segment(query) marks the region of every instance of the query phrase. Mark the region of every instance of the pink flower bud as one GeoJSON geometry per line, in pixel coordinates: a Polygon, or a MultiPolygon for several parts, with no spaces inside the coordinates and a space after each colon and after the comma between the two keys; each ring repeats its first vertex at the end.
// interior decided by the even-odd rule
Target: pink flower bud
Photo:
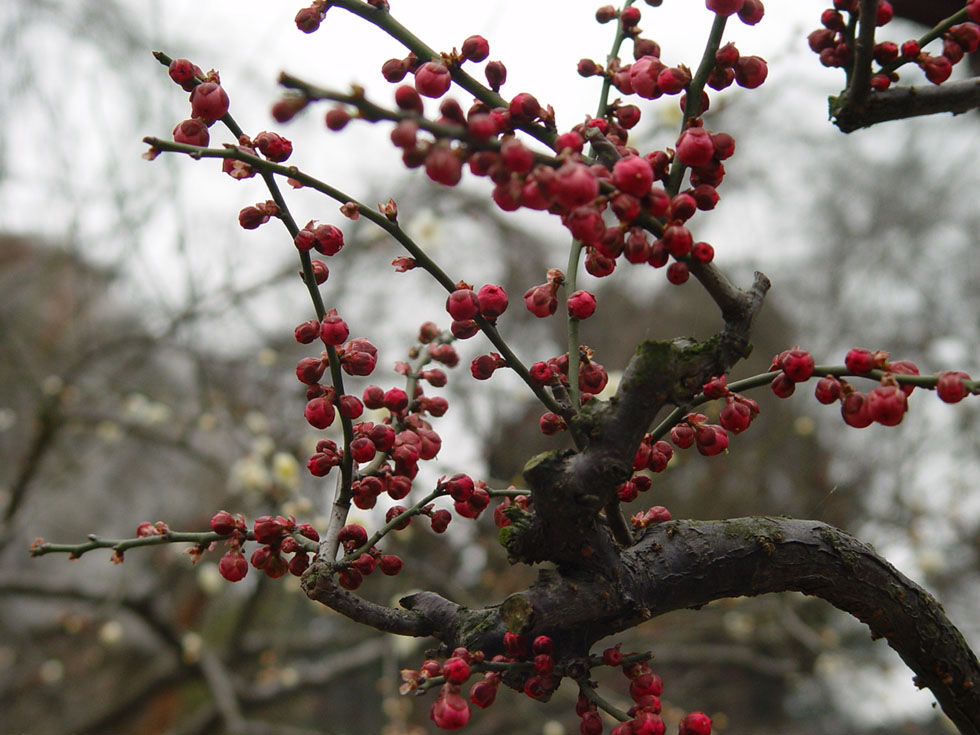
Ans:
{"type": "Polygon", "coordinates": [[[419,67],[415,74],[415,88],[421,95],[432,98],[439,98],[448,91],[452,79],[448,68],[441,62],[430,61],[419,67]]]}
{"type": "Polygon", "coordinates": [[[468,288],[459,288],[451,293],[448,297],[446,303],[446,310],[454,320],[469,320],[476,316],[480,310],[480,303],[477,294],[468,288]]]}
{"type": "Polygon", "coordinates": [[[637,198],[642,198],[648,193],[653,182],[653,171],[648,161],[638,156],[631,156],[617,161],[613,168],[613,182],[618,189],[637,198]]]}
{"type": "Polygon", "coordinates": [[[765,60],[757,56],[741,56],[734,69],[735,71],[735,78],[738,85],[744,88],[751,89],[757,88],[766,80],[768,73],[768,68],[765,60]]]}
{"type": "Polygon", "coordinates": [[[173,137],[175,142],[183,144],[207,147],[210,138],[208,128],[200,119],[193,118],[181,122],[173,129],[173,137]]]}
{"type": "Polygon", "coordinates": [[[186,91],[190,93],[197,84],[197,79],[205,77],[202,70],[187,59],[174,59],[170,64],[168,68],[169,75],[173,81],[181,86],[186,91]]]}
{"type": "Polygon", "coordinates": [[[714,158],[715,148],[710,135],[704,128],[692,127],[684,131],[677,142],[676,151],[678,160],[686,166],[697,167],[706,165],[714,158]]]}
{"type": "Polygon", "coordinates": [[[233,582],[241,581],[246,575],[248,570],[248,564],[240,550],[233,550],[225,553],[221,558],[218,565],[219,573],[227,580],[233,582]]]}
{"type": "Polygon", "coordinates": [[[307,404],[304,413],[306,419],[314,428],[321,429],[326,429],[333,423],[335,416],[335,409],[331,402],[325,397],[321,396],[310,400],[307,404]]]}
{"type": "Polygon", "coordinates": [[[214,532],[223,536],[229,535],[235,531],[237,527],[236,519],[227,511],[222,510],[214,515],[210,522],[211,527],[214,532]]]}
{"type": "Polygon", "coordinates": [[[201,119],[205,124],[209,126],[228,113],[229,99],[227,94],[217,82],[205,82],[194,87],[190,97],[192,113],[192,117],[201,119]]]}
{"type": "Polygon", "coordinates": [[[568,312],[571,317],[578,320],[582,320],[588,318],[594,313],[596,306],[596,298],[590,293],[584,290],[580,290],[575,292],[568,298],[567,305],[568,312]]]}
{"type": "Polygon", "coordinates": [[[489,44],[486,39],[479,35],[475,35],[467,38],[463,43],[461,47],[461,54],[464,59],[474,62],[480,62],[486,59],[489,54],[489,44]]]}

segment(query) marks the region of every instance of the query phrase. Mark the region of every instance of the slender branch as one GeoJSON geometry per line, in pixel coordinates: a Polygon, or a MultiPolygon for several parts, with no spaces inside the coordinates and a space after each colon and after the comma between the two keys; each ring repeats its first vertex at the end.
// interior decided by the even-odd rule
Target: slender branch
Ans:
{"type": "Polygon", "coordinates": [[[315,663],[300,668],[295,683],[286,683],[276,680],[255,683],[239,695],[243,705],[253,706],[281,701],[283,697],[305,689],[319,689],[347,673],[373,662],[382,657],[391,645],[379,635],[353,646],[341,649],[333,649],[326,655],[318,656],[315,663]]]}
{"type": "Polygon", "coordinates": [[[615,498],[605,505],[604,510],[606,520],[614,537],[619,544],[625,547],[631,546],[634,541],[630,527],[623,513],[621,505],[618,498],[615,498]]]}
{"type": "MultiPolygon", "coordinates": [[[[860,378],[878,382],[887,375],[901,385],[908,385],[934,390],[940,378],[936,375],[912,375],[890,372],[886,370],[876,369],[866,373],[857,373],[850,370],[844,365],[816,365],[811,379],[819,379],[826,376],[860,378]]],[[[655,440],[664,436],[671,428],[682,420],[694,408],[717,399],[708,397],[702,392],[692,397],[690,401],[675,409],[650,432],[655,440]]],[[[729,383],[727,387],[733,392],[742,392],[768,385],[781,374],[782,370],[774,370],[729,383]]],[[[980,380],[963,380],[963,386],[972,394],[980,394],[980,380]]]]}
{"type": "Polygon", "coordinates": [[[4,548],[13,537],[8,531],[15,516],[26,499],[29,486],[41,468],[44,458],[55,446],[55,441],[59,431],[65,425],[61,405],[62,397],[60,393],[52,396],[42,396],[37,413],[36,425],[26,454],[10,487],[9,498],[0,521],[0,549],[4,548]]]}
{"type": "MultiPolygon", "coordinates": [[[[52,553],[67,553],[73,560],[80,558],[83,554],[96,549],[111,549],[120,555],[132,548],[163,545],[173,543],[190,543],[202,548],[206,548],[215,542],[229,539],[230,535],[221,535],[211,531],[205,532],[183,532],[168,530],[151,535],[125,539],[112,539],[102,538],[92,534],[87,542],[76,544],[57,544],[44,542],[41,538],[32,544],[29,550],[31,556],[41,556],[52,553]]],[[[298,533],[291,534],[304,550],[309,552],[318,550],[316,543],[298,533]]],[[[246,535],[249,541],[255,541],[254,532],[248,531],[246,535]]]]}
{"type": "MultiPolygon", "coordinates": [[[[681,131],[685,130],[689,121],[698,117],[701,112],[701,96],[707,80],[716,63],[716,55],[722,40],[727,21],[727,16],[716,14],[699,66],[687,88],[687,99],[681,125],[681,131]]],[[[666,190],[670,196],[676,195],[680,189],[684,173],[687,167],[675,158],[671,168],[666,186],[666,190]]]]}
{"type": "Polygon", "coordinates": [[[586,679],[577,681],[579,689],[579,693],[593,703],[598,708],[606,712],[622,723],[632,719],[629,714],[617,708],[600,695],[598,693],[595,687],[586,679]]]}
{"type": "MultiPolygon", "coordinates": [[[[852,49],[855,44],[855,33],[857,28],[858,18],[858,13],[850,13],[847,24],[841,32],[844,44],[852,49]]],[[[846,81],[845,88],[850,85],[853,70],[853,66],[845,66],[845,77],[846,81]]]]}
{"type": "MultiPolygon", "coordinates": [[[[429,47],[388,13],[379,10],[357,0],[331,0],[330,5],[340,7],[370,22],[412,51],[422,61],[441,61],[444,57],[429,47]]],[[[456,64],[447,65],[455,83],[492,108],[509,106],[508,101],[497,93],[480,83],[456,64]]],[[[556,137],[555,132],[540,124],[514,122],[516,126],[552,148],[556,137]]]]}
{"type": "Polygon", "coordinates": [[[51,553],[68,553],[72,559],[78,559],[86,552],[97,549],[112,549],[120,555],[131,548],[188,542],[200,546],[205,546],[228,537],[212,532],[184,532],[168,531],[161,534],[125,539],[108,539],[99,537],[93,534],[89,536],[88,542],[77,544],[56,544],[36,541],[29,549],[31,556],[41,556],[51,553]]]}
{"type": "Polygon", "coordinates": [[[716,14],[700,63],[687,89],[687,100],[684,112],[684,122],[701,116],[701,98],[704,87],[712,71],[717,64],[716,55],[721,45],[728,17],[721,14],[716,14]]]}
{"type": "MultiPolygon", "coordinates": [[[[345,93],[320,87],[287,73],[282,72],[278,80],[281,86],[299,91],[309,101],[330,100],[350,105],[357,108],[362,119],[372,123],[382,120],[397,122],[410,119],[417,124],[419,128],[428,132],[437,138],[457,140],[476,150],[487,150],[499,152],[501,148],[501,141],[495,138],[487,140],[476,140],[470,137],[466,127],[450,123],[432,121],[412,111],[385,108],[368,100],[360,88],[356,88],[350,93],[345,93]]],[[[556,167],[561,166],[564,161],[555,156],[533,151],[534,162],[556,167]]]]}
{"type": "MultiPolygon", "coordinates": [[[[568,390],[573,412],[579,412],[581,404],[581,392],[579,386],[579,368],[580,356],[579,333],[579,320],[568,314],[567,319],[568,378],[568,390]]],[[[580,241],[573,239],[570,244],[568,262],[563,286],[566,302],[576,290],[577,276],[582,245],[580,241]]],[[[581,437],[574,437],[578,445],[581,437]]]]}
{"type": "Polygon", "coordinates": [[[848,86],[844,94],[850,106],[860,107],[866,100],[870,91],[871,70],[878,4],[880,0],[860,0],[859,25],[859,31],[856,40],[852,71],[848,86]]]}
{"type": "Polygon", "coordinates": [[[206,649],[201,652],[198,663],[203,674],[226,727],[229,732],[243,732],[246,724],[230,673],[226,667],[214,653],[206,649]]]}
{"type": "Polygon", "coordinates": [[[531,493],[527,490],[523,490],[510,488],[506,489],[488,489],[487,492],[491,498],[498,497],[506,497],[515,498],[521,496],[527,496],[531,493]]]}
{"type": "Polygon", "coordinates": [[[416,503],[410,508],[395,516],[377,531],[359,548],[346,555],[342,561],[347,562],[355,560],[362,554],[366,552],[397,526],[409,519],[421,513],[424,507],[437,498],[447,494],[443,488],[437,488],[416,503]]]}
{"type": "MultiPolygon", "coordinates": [[[[608,109],[608,98],[612,88],[612,75],[610,68],[618,59],[621,46],[626,37],[625,30],[622,23],[615,23],[616,31],[612,45],[606,57],[606,72],[603,76],[603,81],[596,112],[596,118],[604,118],[608,109]]],[[[626,0],[622,8],[625,9],[633,5],[636,0],[626,0]]]]}

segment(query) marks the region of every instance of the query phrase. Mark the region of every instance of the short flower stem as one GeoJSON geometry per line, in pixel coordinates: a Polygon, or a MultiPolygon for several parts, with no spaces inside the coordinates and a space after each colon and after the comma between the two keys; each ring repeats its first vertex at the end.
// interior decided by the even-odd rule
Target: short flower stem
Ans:
{"type": "Polygon", "coordinates": [[[634,541],[629,525],[623,513],[619,498],[615,498],[604,506],[604,511],[607,523],[614,537],[619,544],[625,548],[628,548],[633,545],[634,541]]]}
{"type": "Polygon", "coordinates": [[[407,519],[420,514],[423,508],[437,498],[447,494],[443,488],[437,488],[415,504],[410,508],[396,516],[379,529],[358,549],[345,555],[341,562],[353,562],[362,554],[370,550],[374,546],[386,535],[398,525],[407,519]]]}
{"type": "MultiPolygon", "coordinates": [[[[619,54],[622,44],[626,37],[622,23],[616,22],[616,33],[611,47],[606,59],[606,69],[607,73],[603,78],[603,82],[600,94],[596,115],[597,119],[605,116],[608,106],[608,99],[612,86],[612,82],[611,75],[608,71],[610,65],[618,59],[619,54]]],[[[622,8],[625,9],[633,5],[636,0],[626,0],[622,8]]]]}
{"type": "MultiPolygon", "coordinates": [[[[484,661],[480,662],[473,662],[470,669],[474,673],[481,673],[489,671],[499,672],[516,671],[528,671],[532,670],[533,666],[530,662],[499,662],[484,661]]],[[[426,678],[415,690],[421,693],[443,685],[446,681],[444,676],[441,675],[436,677],[426,678]]]]}
{"type": "Polygon", "coordinates": [[[531,493],[529,490],[523,490],[511,488],[505,489],[491,489],[487,489],[488,494],[491,498],[498,497],[507,497],[514,498],[522,496],[530,497],[531,493]]]}
{"type": "MultiPolygon", "coordinates": [[[[699,66],[687,88],[687,100],[681,126],[681,133],[685,129],[689,121],[698,117],[701,112],[701,96],[708,77],[716,64],[715,56],[720,46],[726,25],[727,17],[720,14],[716,14],[699,66]]],[[[677,194],[687,167],[675,158],[674,162],[671,167],[666,189],[669,195],[673,196],[677,194]]]]}
{"type": "Polygon", "coordinates": [[[622,723],[632,719],[627,713],[617,708],[599,695],[595,688],[591,686],[587,679],[583,681],[577,681],[579,687],[579,691],[583,696],[596,705],[596,707],[606,712],[622,723]]]}
{"type": "MultiPolygon", "coordinates": [[[[568,389],[573,411],[578,413],[581,403],[581,393],[579,387],[579,320],[569,314],[567,320],[568,352],[568,375],[569,385],[568,389]]],[[[564,284],[565,297],[566,303],[576,289],[577,275],[582,245],[577,239],[573,239],[570,246],[568,261],[564,284]]]]}

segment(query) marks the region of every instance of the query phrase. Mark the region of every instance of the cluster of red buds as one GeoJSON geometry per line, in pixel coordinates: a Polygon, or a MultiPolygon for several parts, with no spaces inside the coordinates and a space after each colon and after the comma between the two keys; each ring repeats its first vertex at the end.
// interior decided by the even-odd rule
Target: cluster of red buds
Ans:
{"type": "MultiPolygon", "coordinates": [[[[873,58],[880,68],[871,78],[872,89],[883,91],[900,79],[896,69],[906,63],[914,63],[921,69],[928,81],[940,85],[950,77],[953,66],[961,61],[967,53],[974,53],[980,44],[980,0],[969,0],[964,7],[969,21],[948,27],[942,35],[942,53],[934,55],[923,50],[919,41],[911,39],[899,45],[891,41],[877,42],[873,48],[873,58]]],[[[854,58],[854,20],[860,16],[859,0],[834,0],[833,7],[823,11],[821,15],[821,27],[808,35],[809,46],[819,57],[823,66],[847,68],[854,58]]],[[[879,0],[875,26],[886,26],[895,15],[889,0],[879,0]]]]}
{"type": "Polygon", "coordinates": [[[373,545],[365,549],[368,539],[367,531],[360,524],[349,524],[340,529],[338,540],[346,554],[336,580],[344,589],[355,590],[360,586],[364,576],[371,574],[377,567],[384,574],[390,576],[398,575],[404,564],[399,556],[383,553],[380,549],[373,545]]]}
{"type": "MultiPolygon", "coordinates": [[[[169,66],[169,73],[172,80],[190,93],[191,117],[177,124],[172,133],[174,141],[181,144],[202,147],[208,146],[210,139],[209,129],[216,121],[225,117],[228,113],[230,102],[228,94],[222,86],[217,72],[212,70],[205,75],[199,67],[186,59],[174,59],[169,66]]],[[[291,156],[293,148],[291,141],[274,132],[262,131],[252,138],[243,134],[239,138],[237,147],[240,151],[255,156],[262,155],[265,159],[274,163],[282,163],[291,156]]],[[[254,229],[280,213],[278,207],[272,201],[242,209],[239,215],[239,222],[244,229],[254,229]]],[[[248,163],[226,157],[222,164],[223,172],[236,179],[252,178],[256,171],[248,163]]]]}
{"type": "Polygon", "coordinates": [[[504,652],[487,660],[482,651],[469,651],[465,648],[458,648],[442,663],[434,659],[426,660],[418,671],[406,669],[401,672],[403,683],[399,691],[404,695],[414,691],[420,694],[430,688],[441,684],[440,691],[430,710],[430,717],[439,728],[451,730],[463,727],[470,719],[469,703],[485,709],[494,703],[503,672],[507,670],[523,674],[523,692],[533,699],[547,698],[557,687],[560,678],[555,673],[554,644],[548,636],[538,636],[528,645],[527,637],[508,632],[503,638],[504,652]],[[482,672],[482,678],[471,686],[468,700],[461,695],[461,688],[474,673],[482,672]]]}
{"type": "MultiPolygon", "coordinates": [[[[815,398],[824,405],[840,401],[842,417],[847,424],[856,428],[864,428],[874,423],[892,427],[900,423],[908,409],[908,398],[916,388],[914,384],[901,380],[899,376],[919,376],[918,366],[907,360],[890,360],[887,352],[855,348],[846,353],[844,371],[835,370],[838,374],[828,374],[818,380],[815,387],[815,398]],[[878,378],[879,384],[865,394],[840,376],[844,374],[878,378]]],[[[771,388],[776,395],[784,398],[793,394],[796,384],[810,379],[815,373],[814,360],[808,352],[795,348],[778,354],[772,361],[770,371],[780,371],[771,382],[771,388]]],[[[948,403],[958,402],[977,389],[967,372],[949,371],[938,374],[935,379],[924,384],[935,389],[940,399],[948,403]]]]}
{"type": "Polygon", "coordinates": [[[884,373],[879,384],[867,393],[861,393],[846,381],[829,375],[818,381],[815,390],[816,399],[825,405],[840,400],[842,417],[847,424],[856,428],[864,428],[876,422],[886,426],[895,426],[901,422],[908,408],[907,399],[915,389],[909,384],[899,385],[894,375],[919,375],[919,369],[908,360],[889,361],[889,355],[883,351],[872,352],[866,349],[855,348],[849,351],[845,359],[847,370],[857,375],[862,375],[878,369],[884,373]]]}
{"type": "MultiPolygon", "coordinates": [[[[540,635],[529,642],[526,636],[508,632],[503,637],[504,653],[488,659],[482,651],[472,651],[459,647],[443,662],[427,659],[418,670],[402,669],[400,693],[421,693],[438,686],[440,693],[431,706],[430,717],[440,729],[458,730],[468,723],[471,715],[469,704],[485,709],[493,703],[505,671],[515,676],[525,695],[533,699],[548,699],[559,682],[554,653],[554,644],[550,636],[540,635]],[[461,689],[474,675],[482,673],[482,677],[470,686],[468,702],[461,689]]],[[[625,714],[617,713],[617,717],[626,718],[610,730],[610,735],[664,735],[666,728],[661,715],[662,680],[648,665],[649,655],[623,654],[618,645],[606,649],[594,664],[621,668],[629,682],[629,694],[634,703],[625,714]]],[[[587,696],[595,686],[595,682],[581,681],[575,712],[581,718],[580,735],[600,735],[604,728],[596,697],[587,696]]],[[[691,712],[679,722],[679,735],[711,735],[711,720],[702,712],[691,712]]]]}
{"type": "MultiPolygon", "coordinates": [[[[673,456],[673,448],[666,442],[661,440],[655,441],[650,433],[646,433],[638,446],[633,463],[633,472],[640,473],[646,471],[657,473],[664,471],[673,456]]],[[[647,474],[635,474],[617,487],[617,497],[620,502],[627,503],[636,500],[639,495],[650,490],[652,486],[652,478],[647,474]]],[[[633,526],[638,529],[652,524],[670,520],[671,516],[666,508],[658,505],[640,513],[635,514],[631,519],[633,526]]]]}
{"type": "Polygon", "coordinates": [[[686,449],[695,444],[699,452],[705,456],[715,456],[728,450],[729,438],[725,428],[719,425],[709,424],[707,416],[699,413],[690,413],[670,430],[670,438],[674,445],[681,449],[686,449]]]}
{"type": "Polygon", "coordinates": [[[244,517],[240,514],[236,516],[223,510],[213,516],[210,523],[213,532],[227,538],[225,542],[229,549],[219,560],[219,571],[224,578],[233,582],[239,581],[245,577],[249,565],[262,570],[271,578],[281,577],[288,572],[296,576],[301,576],[309,566],[311,548],[301,540],[319,541],[319,533],[308,523],[297,523],[294,517],[262,516],[255,519],[250,533],[244,517]],[[260,544],[247,563],[243,551],[246,541],[251,538],[260,544]],[[292,554],[292,558],[287,561],[282,555],[292,554]]]}
{"type": "MultiPolygon", "coordinates": [[[[489,44],[481,35],[465,39],[461,48],[424,62],[412,54],[382,64],[384,79],[395,85],[394,108],[380,117],[396,122],[390,137],[408,167],[423,167],[430,179],[450,187],[459,183],[465,166],[474,175],[492,179],[494,202],[507,212],[523,207],[558,215],[573,236],[586,246],[586,270],[597,277],[611,274],[621,254],[631,263],[646,263],[659,268],[674,259],[667,271],[668,280],[678,285],[688,279],[690,262],[708,263],[714,258],[714,249],[709,243],[695,242],[685,224],[698,210],[711,210],[719,200],[716,188],[725,176],[722,162],[735,151],[731,136],[706,132],[694,114],[672,150],[657,150],[645,155],[628,144],[629,132],[640,120],[640,108],[617,100],[600,117],[589,119],[560,134],[555,130],[553,110],[526,92],[515,94],[506,106],[492,107],[479,100],[467,110],[448,96],[456,69],[489,58],[489,44]],[[689,169],[690,188],[671,196],[665,188],[676,166],[689,169]],[[583,150],[596,134],[609,147],[611,155],[596,163],[584,158],[583,150]],[[516,134],[523,129],[548,142],[556,156],[546,156],[527,146],[516,134]],[[426,118],[425,99],[440,100],[437,117],[426,118]],[[619,225],[607,226],[602,216],[607,209],[615,215],[619,225]],[[660,235],[651,243],[644,229],[660,235]],[[402,83],[411,74],[412,84],[402,83]]],[[[582,76],[604,76],[620,93],[652,100],[664,95],[681,95],[682,109],[693,77],[685,65],[669,67],[661,61],[659,44],[639,36],[640,11],[632,6],[619,13],[610,6],[596,14],[601,23],[619,16],[626,37],[633,42],[634,62],[625,65],[613,60],[608,70],[585,58],[578,65],[582,76]]],[[[760,57],[743,55],[730,43],[719,50],[707,85],[720,91],[734,82],[749,89],[761,85],[767,76],[767,65],[760,57]]],[[[367,104],[353,97],[326,112],[327,128],[340,131],[355,115],[372,122],[379,119],[377,106],[349,111],[367,104]]],[[[758,0],[723,3],[707,2],[708,8],[721,15],[737,14],[745,23],[756,24],[765,12],[758,0]]],[[[556,301],[539,288],[530,290],[524,301],[538,317],[555,313],[556,301]]],[[[506,80],[506,68],[498,61],[488,61],[484,70],[489,87],[497,92],[506,80]]],[[[305,97],[281,100],[274,111],[278,120],[290,116],[307,103],[305,97]]],[[[315,6],[303,11],[296,21],[304,31],[314,31],[323,15],[315,6]]],[[[459,297],[461,312],[474,311],[476,299],[459,297]]],[[[395,261],[400,271],[418,265],[411,257],[395,261]]],[[[708,96],[700,90],[699,111],[708,109],[708,96]]],[[[589,309],[575,302],[573,319],[589,309]]],[[[454,325],[454,333],[475,331],[454,325]]],[[[454,322],[473,319],[454,315],[454,322]]]]}
{"type": "MultiPolygon", "coordinates": [[[[441,447],[441,439],[424,416],[442,416],[449,407],[445,398],[425,396],[421,383],[426,382],[435,387],[443,387],[447,381],[446,373],[438,368],[414,369],[406,362],[398,362],[395,370],[413,380],[414,394],[411,398],[405,390],[395,387],[386,390],[376,385],[365,387],[361,398],[350,394],[339,395],[334,387],[319,383],[329,366],[330,354],[325,351],[319,357],[302,358],[296,368],[297,379],[307,385],[306,419],[314,428],[325,429],[332,425],[338,411],[344,419],[352,421],[361,417],[365,409],[387,409],[388,414],[383,423],[365,421],[352,424],[353,438],[348,447],[352,460],[361,465],[372,463],[371,471],[352,487],[355,504],[364,510],[373,507],[378,496],[386,491],[395,501],[405,497],[418,470],[418,461],[434,459],[441,447]],[[374,467],[379,452],[384,458],[374,467]]],[[[300,343],[310,343],[319,338],[326,346],[336,348],[341,367],[349,374],[363,376],[373,372],[377,359],[377,350],[368,340],[361,338],[348,341],[349,327],[335,310],[329,310],[321,321],[312,320],[299,325],[294,332],[300,343]]],[[[441,341],[441,333],[434,324],[427,322],[420,328],[419,341],[430,348],[424,357],[450,365],[458,363],[458,357],[451,345],[441,341]]],[[[321,440],[308,463],[310,473],[323,477],[342,462],[344,452],[331,440],[321,440]]],[[[417,347],[412,353],[417,360],[422,353],[417,347]]]]}
{"type": "Polygon", "coordinates": [[[489,504],[490,498],[485,482],[480,481],[474,482],[467,474],[458,473],[446,479],[440,480],[438,488],[445,491],[454,500],[454,508],[459,515],[471,519],[476,519],[489,504]]]}
{"type": "MultiPolygon", "coordinates": [[[[461,694],[461,688],[485,659],[481,651],[471,652],[460,646],[442,663],[434,659],[427,659],[418,671],[404,668],[401,673],[403,683],[399,689],[403,695],[415,691],[421,694],[431,686],[442,684],[439,695],[430,708],[430,717],[439,728],[448,730],[459,729],[469,722],[470,714],[469,704],[461,694]]],[[[494,671],[486,671],[482,679],[471,686],[469,701],[481,708],[488,707],[494,702],[501,675],[494,671]]],[[[504,657],[494,657],[494,663],[504,657]]]]}
{"type": "MultiPolygon", "coordinates": [[[[660,698],[663,691],[663,682],[660,676],[652,672],[646,659],[627,663],[623,661],[635,658],[632,654],[624,657],[618,645],[604,650],[602,654],[603,664],[613,667],[621,666],[624,674],[629,680],[629,694],[634,703],[626,713],[631,719],[621,722],[610,730],[610,735],[664,735],[666,726],[661,716],[662,708],[660,698]]],[[[583,692],[579,696],[575,710],[582,719],[580,727],[581,735],[600,735],[602,731],[602,722],[598,714],[596,703],[583,692]]],[[[711,720],[702,712],[691,712],[679,724],[679,735],[711,735],[711,720]]]]}

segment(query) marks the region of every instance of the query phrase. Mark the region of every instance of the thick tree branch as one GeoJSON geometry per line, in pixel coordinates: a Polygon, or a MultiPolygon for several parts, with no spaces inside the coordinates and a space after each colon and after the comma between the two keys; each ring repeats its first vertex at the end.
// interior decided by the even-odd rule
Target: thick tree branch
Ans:
{"type": "Polygon", "coordinates": [[[847,133],[883,122],[946,112],[960,114],[980,107],[980,77],[963,81],[945,83],[941,86],[919,87],[897,87],[871,94],[861,106],[850,106],[845,98],[835,97],[830,98],[830,115],[833,121],[842,132],[847,133]]]}
{"type": "MultiPolygon", "coordinates": [[[[585,405],[572,420],[572,428],[585,444],[581,452],[553,452],[531,459],[525,468],[525,476],[535,504],[533,516],[505,531],[505,544],[512,560],[527,563],[554,561],[565,573],[574,568],[587,569],[593,574],[606,575],[616,568],[618,552],[608,524],[600,523],[599,511],[615,500],[617,486],[631,476],[635,450],[660,410],[667,405],[687,406],[711,377],[725,374],[748,353],[752,327],[770,285],[767,277],[758,272],[749,291],[737,290],[724,312],[725,326],[721,333],[701,343],[685,339],[670,342],[649,340],[639,344],[625,371],[616,395],[606,402],[596,401],[585,405]]],[[[627,537],[611,518],[618,542],[628,543],[627,537]]]]}
{"type": "Polygon", "coordinates": [[[749,518],[710,522],[674,522],[651,527],[639,544],[623,556],[630,579],[625,584],[654,616],[676,609],[699,606],[719,598],[791,590],[818,596],[869,625],[873,637],[884,637],[915,673],[917,686],[931,688],[943,710],[963,733],[980,734],[980,664],[962,636],[933,597],[875,553],[873,549],[841,531],[816,521],[763,518],[749,518]]]}
{"type": "Polygon", "coordinates": [[[866,623],[875,638],[885,637],[913,672],[918,686],[930,688],[944,711],[964,735],[980,735],[980,663],[937,600],[868,547],[844,532],[817,521],[762,517],[712,521],[676,521],[650,526],[636,545],[622,554],[620,566],[603,577],[580,570],[567,574],[545,569],[531,587],[483,610],[470,610],[425,593],[402,601],[419,616],[410,636],[427,630],[451,648],[460,645],[492,655],[502,650],[502,636],[507,630],[532,636],[547,634],[553,638],[559,667],[580,662],[597,640],[676,609],[699,607],[717,599],[793,590],[817,596],[866,623]]]}

